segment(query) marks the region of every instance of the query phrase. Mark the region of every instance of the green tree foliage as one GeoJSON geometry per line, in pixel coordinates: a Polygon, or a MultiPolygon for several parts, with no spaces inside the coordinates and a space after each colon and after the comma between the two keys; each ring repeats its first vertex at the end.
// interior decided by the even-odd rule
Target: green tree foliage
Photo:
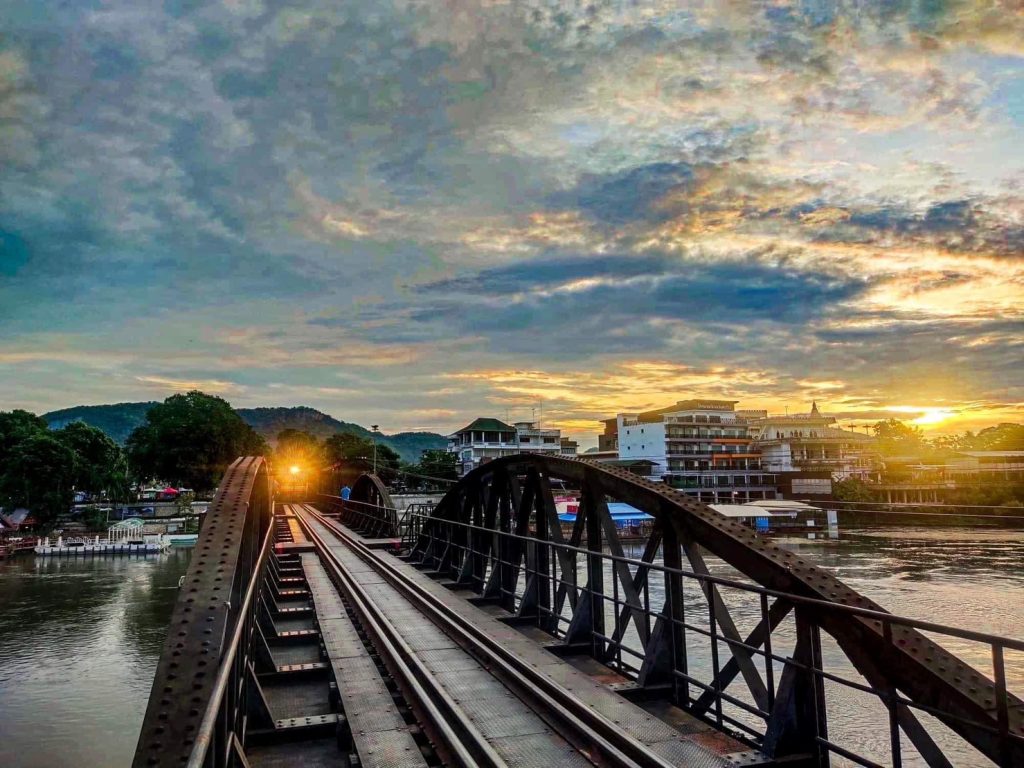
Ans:
{"type": "Polygon", "coordinates": [[[1024,483],[1008,481],[974,485],[966,485],[950,491],[946,497],[946,503],[968,506],[1019,506],[1024,505],[1024,483]]]}
{"type": "Polygon", "coordinates": [[[349,433],[338,433],[328,437],[323,443],[323,453],[325,461],[332,464],[360,459],[364,459],[367,455],[367,445],[371,445],[370,449],[372,452],[372,446],[369,440],[349,433]]]}
{"type": "MultiPolygon", "coordinates": [[[[323,458],[328,465],[338,465],[344,475],[357,475],[362,472],[373,471],[374,441],[347,433],[341,433],[329,436],[323,445],[323,458]]],[[[378,476],[389,482],[396,477],[401,466],[401,459],[397,452],[390,447],[379,442],[376,445],[376,464],[378,476]]]]}
{"type": "Polygon", "coordinates": [[[155,478],[189,486],[199,492],[205,492],[215,487],[226,468],[235,458],[245,455],[260,455],[266,453],[266,442],[246,424],[225,400],[195,390],[185,394],[174,395],[149,410],[145,424],[132,432],[127,444],[130,465],[138,478],[155,478]]]}
{"type": "Polygon", "coordinates": [[[420,461],[411,471],[424,476],[444,480],[458,480],[458,458],[456,454],[443,450],[426,450],[422,453],[420,461]]]}
{"type": "Polygon", "coordinates": [[[17,443],[5,463],[0,480],[0,506],[7,508],[27,507],[39,522],[41,528],[50,527],[58,515],[69,510],[73,500],[73,488],[77,470],[77,460],[74,452],[61,441],[44,430],[24,438],[17,443]]]}
{"type": "Polygon", "coordinates": [[[107,511],[95,505],[91,505],[81,510],[81,520],[89,530],[97,531],[104,530],[109,524],[107,511]]]}
{"type": "Polygon", "coordinates": [[[416,463],[406,464],[402,476],[403,485],[410,490],[422,491],[447,490],[458,477],[457,455],[441,449],[426,449],[421,452],[420,460],[416,463]]]}
{"type": "Polygon", "coordinates": [[[997,426],[983,429],[976,435],[971,436],[964,441],[965,445],[963,450],[982,450],[1017,451],[1024,450],[1024,424],[1002,423],[997,426]]]}
{"type": "Polygon", "coordinates": [[[869,486],[861,480],[857,478],[848,478],[833,483],[833,496],[839,501],[862,502],[868,502],[876,500],[869,486]]]}
{"type": "Polygon", "coordinates": [[[75,481],[75,489],[110,495],[116,489],[120,490],[125,484],[127,467],[123,450],[99,428],[80,422],[72,422],[52,434],[74,452],[77,456],[75,481]]]}
{"type": "Polygon", "coordinates": [[[16,445],[26,438],[34,435],[45,434],[48,425],[44,419],[24,410],[14,410],[9,412],[0,412],[0,471],[9,460],[16,445]]]}
{"type": "Polygon", "coordinates": [[[883,456],[916,456],[927,450],[928,446],[920,429],[896,419],[890,419],[876,423],[873,428],[877,442],[878,451],[883,456]]]}

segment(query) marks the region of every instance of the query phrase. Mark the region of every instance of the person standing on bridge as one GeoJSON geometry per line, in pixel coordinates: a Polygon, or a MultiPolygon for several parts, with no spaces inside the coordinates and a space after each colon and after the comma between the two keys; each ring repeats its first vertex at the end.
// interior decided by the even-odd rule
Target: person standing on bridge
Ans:
{"type": "Polygon", "coordinates": [[[342,487],[340,491],[340,495],[342,500],[349,500],[351,493],[351,488],[347,484],[342,487]]]}

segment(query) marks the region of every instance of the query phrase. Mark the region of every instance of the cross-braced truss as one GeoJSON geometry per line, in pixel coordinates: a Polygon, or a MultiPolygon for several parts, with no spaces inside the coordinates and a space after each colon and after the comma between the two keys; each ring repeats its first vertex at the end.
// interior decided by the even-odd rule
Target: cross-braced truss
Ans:
{"type": "Polygon", "coordinates": [[[904,736],[930,766],[950,765],[915,712],[931,714],[999,765],[1024,764],[1024,704],[1006,691],[1003,645],[990,637],[995,681],[935,644],[917,628],[925,625],[894,616],[828,573],[679,491],[612,466],[584,460],[525,454],[491,461],[469,474],[443,498],[430,517],[415,520],[413,559],[507,609],[516,621],[533,623],[559,638],[565,649],[588,650],[595,658],[630,672],[645,695],[665,695],[690,712],[742,733],[769,756],[804,755],[817,764],[827,764],[829,753],[844,755],[844,748],[828,738],[828,686],[845,683],[875,696],[889,722],[893,764],[899,764],[904,736]],[[636,556],[628,556],[607,504],[610,499],[625,502],[653,516],[636,556]],[[579,491],[579,509],[571,523],[559,519],[551,482],[560,481],[579,491]],[[823,639],[846,658],[840,665],[860,673],[859,684],[825,669],[823,639]]]}

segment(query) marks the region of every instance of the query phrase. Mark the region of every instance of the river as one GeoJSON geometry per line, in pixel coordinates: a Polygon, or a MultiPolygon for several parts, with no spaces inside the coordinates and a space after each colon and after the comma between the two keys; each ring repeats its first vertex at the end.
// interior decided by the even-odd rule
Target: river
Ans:
{"type": "MultiPolygon", "coordinates": [[[[100,768],[130,764],[177,589],[177,580],[187,567],[191,550],[177,549],[158,557],[66,560],[22,558],[0,563],[0,766],[100,768]]],[[[1015,637],[1024,636],[1024,531],[907,528],[847,530],[836,540],[784,539],[784,543],[892,611],[917,618],[1015,637]]],[[[950,754],[956,765],[982,765],[964,753],[950,754]]],[[[1024,671],[1019,663],[1008,670],[1012,682],[1024,684],[1024,671]]],[[[966,655],[982,651],[949,647],[966,655]]],[[[884,745],[887,736],[882,733],[873,735],[884,745]]]]}
{"type": "Polygon", "coordinates": [[[77,768],[107,768],[130,765],[155,671],[177,593],[177,584],[191,557],[192,549],[176,548],[160,556],[74,559],[42,558],[26,555],[0,563],[0,766],[35,768],[73,766],[77,768]]]}

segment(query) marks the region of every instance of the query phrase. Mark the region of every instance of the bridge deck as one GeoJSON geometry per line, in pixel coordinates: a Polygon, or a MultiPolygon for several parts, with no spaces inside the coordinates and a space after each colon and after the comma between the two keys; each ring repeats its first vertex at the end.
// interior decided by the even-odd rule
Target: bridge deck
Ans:
{"type": "Polygon", "coordinates": [[[414,513],[400,521],[380,480],[363,475],[349,504],[318,495],[337,520],[306,504],[276,505],[268,465],[261,457],[240,457],[229,469],[215,498],[180,593],[154,681],[134,763],[137,768],[190,764],[212,768],[389,765],[503,768],[509,765],[594,763],[618,768],[790,764],[826,766],[835,758],[867,765],[913,763],[948,768],[945,746],[930,733],[939,722],[994,765],[1024,765],[1024,702],[1007,690],[1007,655],[1024,652],[1024,641],[895,616],[820,569],[674,490],[596,462],[524,454],[490,461],[455,486],[429,516],[414,513]],[[656,515],[642,559],[626,558],[607,504],[613,497],[656,515]],[[875,709],[863,720],[858,698],[855,721],[872,724],[872,739],[829,740],[829,710],[851,708],[833,686],[866,694],[875,709]],[[570,538],[565,540],[554,499],[553,478],[580,488],[582,502],[570,538]],[[932,635],[980,644],[991,653],[992,678],[932,641],[932,635]],[[729,610],[759,594],[761,621],[742,632],[729,610]],[[750,581],[712,575],[704,554],[718,556],[750,581]],[[710,650],[710,670],[689,666],[691,643],[699,655],[710,650]],[[617,659],[626,649],[642,660],[640,670],[617,659]],[[641,649],[623,642],[624,632],[635,630],[641,649]],[[395,558],[398,531],[411,548],[395,558]],[[664,575],[665,589],[655,595],[650,579],[664,575]],[[777,761],[742,746],[759,745],[777,761]],[[683,599],[687,586],[704,599],[683,599]]]}
{"type": "MultiPolygon", "coordinates": [[[[298,505],[293,510],[350,573],[376,604],[386,607],[388,619],[399,629],[413,655],[430,671],[465,714],[466,720],[479,730],[508,765],[587,765],[591,762],[554,731],[550,725],[511,692],[472,655],[435,624],[383,575],[380,565],[402,568],[404,575],[497,640],[565,690],[589,703],[591,708],[618,725],[620,729],[673,765],[714,766],[730,764],[724,753],[737,753],[745,748],[703,723],[680,712],[668,713],[664,721],[621,696],[596,678],[609,678],[609,669],[583,671],[548,651],[530,637],[470,603],[415,568],[380,550],[358,553],[308,510],[298,505]]],[[[311,585],[323,632],[323,609],[331,616],[342,602],[336,593],[318,599],[318,594],[331,592],[333,583],[311,585]]],[[[366,661],[351,657],[334,664],[340,691],[345,689],[348,678],[360,675],[366,661]]],[[[357,539],[359,534],[339,524],[330,525],[357,539]]],[[[316,555],[302,555],[303,559],[316,560],[316,555]]]]}
{"type": "MultiPolygon", "coordinates": [[[[510,765],[542,765],[585,766],[590,764],[525,704],[516,698],[477,661],[437,627],[376,571],[372,564],[366,562],[340,541],[323,525],[303,511],[299,511],[305,522],[319,535],[329,542],[328,546],[376,603],[387,607],[387,618],[400,629],[413,654],[432,672],[444,689],[464,712],[465,718],[475,726],[510,765]]],[[[335,667],[340,691],[354,685],[359,685],[369,660],[363,656],[342,659],[335,667]]],[[[377,714],[369,712],[371,719],[377,714]]]]}

